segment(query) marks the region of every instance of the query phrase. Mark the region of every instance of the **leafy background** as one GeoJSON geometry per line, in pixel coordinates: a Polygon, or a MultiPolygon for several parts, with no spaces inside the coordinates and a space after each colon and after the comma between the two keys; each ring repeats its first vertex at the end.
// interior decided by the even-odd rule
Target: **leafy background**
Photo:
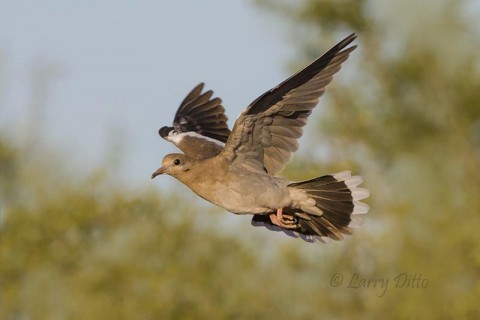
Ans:
{"type": "MultiPolygon", "coordinates": [[[[3,128],[0,132],[1,190],[0,241],[0,319],[258,319],[369,318],[476,319],[480,317],[480,239],[478,231],[480,219],[480,78],[478,4],[473,1],[433,1],[303,0],[299,2],[263,0],[252,3],[283,32],[296,50],[289,68],[293,71],[312,60],[323,50],[353,31],[357,33],[359,46],[342,71],[343,77],[334,81],[309,126],[302,150],[289,165],[284,175],[296,180],[349,168],[363,175],[371,192],[370,211],[362,228],[346,240],[322,246],[308,244],[250,227],[247,219],[232,220],[221,210],[205,204],[177,187],[169,190],[123,185],[115,177],[115,150],[92,172],[73,172],[69,158],[38,136],[22,144],[3,128]],[[381,279],[390,281],[387,289],[375,287],[348,288],[355,274],[364,279],[381,279]],[[395,286],[395,276],[402,273],[427,280],[400,288],[395,286]],[[338,273],[344,276],[341,284],[331,282],[338,273]]],[[[40,90],[43,83],[32,83],[40,90]]]]}

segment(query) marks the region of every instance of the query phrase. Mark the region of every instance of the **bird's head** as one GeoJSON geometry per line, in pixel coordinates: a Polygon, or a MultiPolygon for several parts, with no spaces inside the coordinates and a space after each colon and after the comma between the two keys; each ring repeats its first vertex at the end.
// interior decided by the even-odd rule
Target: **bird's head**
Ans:
{"type": "Polygon", "coordinates": [[[172,153],[174,154],[169,154],[164,157],[162,161],[162,166],[156,171],[152,175],[152,179],[159,175],[164,174],[168,174],[175,177],[190,170],[192,162],[190,158],[186,155],[177,153],[172,153]]]}

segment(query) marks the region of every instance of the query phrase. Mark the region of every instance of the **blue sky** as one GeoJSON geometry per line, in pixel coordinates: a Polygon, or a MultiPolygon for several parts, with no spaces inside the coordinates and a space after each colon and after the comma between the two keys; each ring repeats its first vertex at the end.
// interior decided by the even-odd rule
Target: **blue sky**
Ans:
{"type": "Polygon", "coordinates": [[[93,1],[29,0],[0,0],[0,112],[2,132],[8,131],[16,139],[25,139],[26,129],[34,118],[42,135],[49,145],[68,154],[80,167],[91,168],[102,162],[115,144],[121,145],[123,157],[120,161],[123,178],[134,184],[150,183],[147,178],[159,164],[164,154],[176,149],[157,135],[158,128],[171,123],[178,104],[193,86],[202,81],[223,99],[231,125],[236,117],[253,99],[288,76],[285,66],[292,53],[285,30],[271,16],[255,7],[248,1],[119,1],[97,0],[93,1]],[[31,70],[50,70],[51,77],[46,104],[39,110],[32,112],[31,70]]]}

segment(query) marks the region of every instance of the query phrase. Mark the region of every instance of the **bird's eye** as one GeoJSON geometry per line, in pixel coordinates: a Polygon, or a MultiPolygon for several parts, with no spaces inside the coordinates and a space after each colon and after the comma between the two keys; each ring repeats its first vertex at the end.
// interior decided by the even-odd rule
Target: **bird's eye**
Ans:
{"type": "Polygon", "coordinates": [[[179,165],[181,163],[180,159],[175,159],[173,163],[175,165],[179,165]]]}

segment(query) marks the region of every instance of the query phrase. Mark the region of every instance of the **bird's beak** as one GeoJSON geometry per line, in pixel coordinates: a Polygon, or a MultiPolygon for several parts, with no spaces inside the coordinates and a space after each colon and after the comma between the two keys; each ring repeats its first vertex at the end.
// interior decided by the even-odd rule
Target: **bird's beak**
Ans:
{"type": "Polygon", "coordinates": [[[157,171],[156,171],[152,174],[151,179],[152,179],[159,175],[163,174],[167,171],[167,167],[165,166],[160,167],[157,171]]]}

